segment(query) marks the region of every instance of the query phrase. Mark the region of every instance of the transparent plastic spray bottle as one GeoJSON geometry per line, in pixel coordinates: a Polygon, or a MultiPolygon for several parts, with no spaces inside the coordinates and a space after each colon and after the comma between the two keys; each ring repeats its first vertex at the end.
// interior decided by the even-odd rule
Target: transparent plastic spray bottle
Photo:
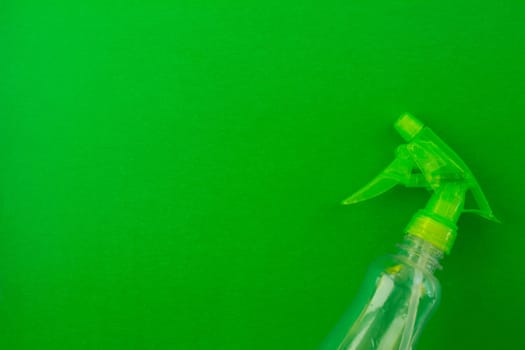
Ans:
{"type": "Polygon", "coordinates": [[[342,203],[352,204],[375,197],[399,184],[409,187],[425,188],[433,193],[426,207],[415,214],[405,229],[406,235],[396,254],[378,259],[371,267],[360,292],[353,306],[321,348],[323,350],[401,350],[412,349],[425,324],[439,303],[441,292],[440,284],[434,275],[434,271],[441,268],[440,261],[452,248],[457,232],[456,222],[461,214],[467,212],[476,213],[489,220],[497,221],[482,191],[472,173],[458,155],[434,133],[413,116],[405,114],[396,121],[395,128],[408,143],[398,147],[395,160],[370,183],[342,203]],[[479,209],[464,209],[466,191],[471,191],[479,209]]]}
{"type": "Polygon", "coordinates": [[[393,256],[379,259],[371,266],[369,279],[370,285],[363,288],[364,298],[368,297],[365,306],[336,350],[403,349],[411,349],[414,342],[423,326],[440,301],[440,285],[438,281],[433,275],[434,270],[440,266],[438,262],[443,253],[418,237],[407,235],[397,254],[393,256]]]}

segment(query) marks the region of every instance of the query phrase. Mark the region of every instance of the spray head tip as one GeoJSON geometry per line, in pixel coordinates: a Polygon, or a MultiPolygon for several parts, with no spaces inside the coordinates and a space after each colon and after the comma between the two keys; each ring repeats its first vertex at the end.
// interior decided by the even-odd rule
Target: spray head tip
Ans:
{"type": "Polygon", "coordinates": [[[413,138],[417,136],[424,126],[422,122],[410,114],[406,113],[400,116],[397,120],[394,125],[395,128],[399,133],[405,141],[410,142],[413,138]]]}

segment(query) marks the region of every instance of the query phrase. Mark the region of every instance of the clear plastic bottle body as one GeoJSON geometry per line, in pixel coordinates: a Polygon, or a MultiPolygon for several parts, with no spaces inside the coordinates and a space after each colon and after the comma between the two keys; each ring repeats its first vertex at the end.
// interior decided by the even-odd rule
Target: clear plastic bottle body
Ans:
{"type": "Polygon", "coordinates": [[[401,350],[412,349],[424,325],[439,303],[440,297],[440,284],[433,274],[436,268],[440,268],[439,263],[442,253],[429,243],[408,234],[398,254],[381,258],[372,264],[364,285],[349,314],[354,316],[346,317],[344,328],[344,336],[330,342],[328,347],[322,347],[326,350],[401,350]]]}

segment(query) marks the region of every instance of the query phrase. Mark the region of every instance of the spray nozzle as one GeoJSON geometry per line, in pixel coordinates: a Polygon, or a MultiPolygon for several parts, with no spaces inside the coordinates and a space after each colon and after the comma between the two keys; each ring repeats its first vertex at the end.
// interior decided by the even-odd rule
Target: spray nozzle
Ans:
{"type": "Polygon", "coordinates": [[[395,160],[369,183],[351,196],[343,201],[343,204],[352,204],[375,197],[389,190],[399,184],[409,187],[422,187],[434,192],[425,209],[416,213],[405,231],[427,240],[445,252],[449,252],[455,240],[457,228],[456,223],[461,213],[468,212],[477,214],[487,219],[498,222],[492,211],[486,198],[473,174],[460,157],[429,128],[416,118],[408,114],[404,114],[395,123],[395,128],[407,143],[397,147],[395,160]],[[478,208],[464,209],[465,195],[469,190],[473,196],[478,208]]]}

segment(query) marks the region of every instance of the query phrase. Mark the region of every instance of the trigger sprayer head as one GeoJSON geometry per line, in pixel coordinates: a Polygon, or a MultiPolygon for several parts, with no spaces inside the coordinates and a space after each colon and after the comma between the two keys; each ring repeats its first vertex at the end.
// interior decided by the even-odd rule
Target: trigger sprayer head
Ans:
{"type": "Polygon", "coordinates": [[[380,195],[398,184],[402,184],[408,187],[422,187],[432,190],[433,194],[425,208],[417,212],[406,228],[406,232],[428,241],[444,252],[449,253],[455,240],[457,231],[456,223],[462,213],[467,212],[475,213],[489,220],[498,221],[494,215],[475,177],[460,157],[429,128],[425,126],[421,121],[409,114],[404,114],[395,121],[394,127],[407,143],[398,147],[395,160],[382,172],[367,185],[343,202],[345,204],[351,204],[380,195]],[[464,209],[465,193],[471,191],[478,207],[477,209],[464,209]]]}

